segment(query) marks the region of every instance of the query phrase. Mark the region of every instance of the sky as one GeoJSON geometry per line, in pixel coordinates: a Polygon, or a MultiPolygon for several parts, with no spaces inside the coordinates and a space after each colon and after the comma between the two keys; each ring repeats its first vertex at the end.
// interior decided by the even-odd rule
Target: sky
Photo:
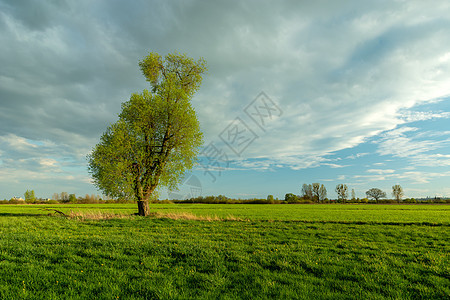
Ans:
{"type": "Polygon", "coordinates": [[[301,184],[319,182],[326,186],[329,198],[336,198],[335,186],[343,182],[360,197],[370,188],[381,188],[390,198],[393,184],[401,184],[407,197],[450,196],[450,5],[449,1],[232,1],[117,1],[112,0],[46,1],[0,0],[0,200],[23,195],[27,189],[33,189],[38,197],[46,198],[63,191],[81,196],[88,194],[102,194],[91,183],[86,157],[109,125],[117,121],[121,106],[131,95],[149,87],[137,64],[151,51],[164,55],[177,51],[196,59],[203,57],[209,64],[201,88],[192,100],[206,139],[199,165],[185,177],[179,191],[169,192],[161,189],[160,198],[181,198],[221,194],[235,198],[265,198],[270,194],[283,200],[286,193],[301,194],[301,184]]]}

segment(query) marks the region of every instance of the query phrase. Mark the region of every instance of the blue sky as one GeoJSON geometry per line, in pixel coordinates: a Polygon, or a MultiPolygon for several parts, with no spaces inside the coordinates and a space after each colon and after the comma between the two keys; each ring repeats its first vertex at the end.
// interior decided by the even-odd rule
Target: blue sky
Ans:
{"type": "MultiPolygon", "coordinates": [[[[287,192],[299,194],[303,183],[319,182],[325,184],[330,198],[335,198],[334,187],[343,182],[361,198],[369,188],[378,187],[390,194],[392,185],[401,184],[407,197],[450,196],[450,1],[278,1],[207,1],[55,1],[29,2],[0,0],[0,199],[22,196],[26,189],[34,189],[38,197],[51,197],[53,193],[67,192],[79,195],[99,193],[90,181],[85,158],[109,124],[116,121],[121,105],[132,94],[148,87],[139,70],[138,61],[152,50],[161,54],[177,51],[195,58],[204,57],[209,67],[200,91],[192,98],[206,138],[202,164],[196,167],[178,193],[181,198],[194,191],[203,195],[220,194],[241,198],[266,197],[270,194],[282,199],[287,192]],[[232,133],[245,132],[242,137],[232,133]]],[[[161,190],[161,198],[170,197],[165,190],[161,190]]]]}

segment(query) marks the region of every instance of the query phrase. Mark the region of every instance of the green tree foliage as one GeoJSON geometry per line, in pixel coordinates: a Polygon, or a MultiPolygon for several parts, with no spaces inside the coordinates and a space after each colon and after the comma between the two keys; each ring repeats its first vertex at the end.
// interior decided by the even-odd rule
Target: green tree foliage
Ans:
{"type": "Polygon", "coordinates": [[[144,216],[149,214],[148,202],[158,186],[165,186],[172,190],[177,186],[186,170],[190,169],[194,166],[199,149],[203,142],[199,123],[195,112],[191,104],[191,98],[199,88],[202,80],[202,75],[206,70],[206,62],[202,59],[195,61],[185,55],[175,54],[169,54],[164,58],[156,53],[151,53],[139,63],[142,72],[151,86],[151,91],[145,90],[140,94],[133,94],[128,102],[122,103],[122,111],[119,116],[119,120],[108,128],[101,138],[100,142],[88,156],[89,170],[97,187],[101,189],[108,196],[118,198],[133,199],[137,201],[139,214],[144,216]]]}
{"type": "Polygon", "coordinates": [[[292,193],[287,193],[285,196],[285,201],[289,203],[290,203],[294,202],[298,200],[298,197],[292,193]]]}
{"type": "Polygon", "coordinates": [[[347,185],[343,184],[338,184],[335,189],[336,192],[338,196],[338,200],[342,201],[344,204],[348,197],[348,189],[347,185]]]}
{"type": "Polygon", "coordinates": [[[366,193],[366,194],[368,198],[372,198],[376,200],[378,202],[379,199],[384,198],[386,197],[386,193],[383,191],[377,188],[370,188],[366,193]]]}
{"type": "Polygon", "coordinates": [[[76,203],[77,201],[76,195],[74,194],[70,194],[69,197],[68,201],[71,203],[76,203]]]}
{"type": "Polygon", "coordinates": [[[25,201],[28,203],[32,203],[36,201],[35,191],[33,190],[27,190],[24,194],[25,201]]]}
{"type": "Polygon", "coordinates": [[[401,200],[404,195],[403,188],[399,185],[397,184],[392,187],[392,194],[393,196],[397,201],[399,204],[401,200]]]}

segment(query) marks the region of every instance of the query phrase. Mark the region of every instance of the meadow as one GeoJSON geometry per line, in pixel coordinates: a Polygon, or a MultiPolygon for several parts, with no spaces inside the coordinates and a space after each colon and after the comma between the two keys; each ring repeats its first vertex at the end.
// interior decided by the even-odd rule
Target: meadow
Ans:
{"type": "Polygon", "coordinates": [[[137,210],[136,205],[125,204],[103,205],[0,205],[0,299],[263,299],[272,298],[295,299],[448,299],[450,295],[450,205],[282,205],[151,204],[155,215],[150,217],[131,216],[137,210]],[[55,209],[75,217],[64,217],[41,208],[55,209]],[[89,220],[80,216],[90,214],[99,216],[89,220]],[[116,214],[117,218],[101,219],[116,214]]]}

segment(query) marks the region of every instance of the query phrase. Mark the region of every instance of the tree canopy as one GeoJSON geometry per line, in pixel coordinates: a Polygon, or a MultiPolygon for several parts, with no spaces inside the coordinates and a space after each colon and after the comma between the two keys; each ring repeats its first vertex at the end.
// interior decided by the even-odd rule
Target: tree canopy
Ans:
{"type": "Polygon", "coordinates": [[[399,203],[400,201],[404,195],[403,189],[399,184],[392,186],[392,194],[399,203]]]}
{"type": "Polygon", "coordinates": [[[378,188],[370,188],[366,193],[367,197],[372,198],[374,198],[377,202],[380,198],[384,198],[386,197],[386,193],[378,188]]]}
{"type": "Polygon", "coordinates": [[[107,196],[138,200],[139,215],[149,215],[148,201],[154,194],[158,186],[165,186],[172,190],[176,187],[185,171],[194,167],[200,147],[203,143],[203,138],[195,111],[191,103],[191,98],[199,88],[202,80],[202,75],[206,70],[206,62],[202,59],[195,61],[185,55],[176,54],[168,54],[164,59],[158,53],[151,53],[139,63],[142,72],[151,86],[151,91],[145,90],[139,94],[132,94],[130,100],[122,104],[122,109],[117,122],[109,126],[92,152],[88,156],[89,170],[96,186],[102,190],[107,196]]]}
{"type": "Polygon", "coordinates": [[[344,204],[348,197],[348,188],[346,184],[338,184],[335,189],[335,193],[336,192],[338,196],[338,200],[342,201],[344,204]]]}
{"type": "Polygon", "coordinates": [[[24,193],[25,201],[31,203],[35,201],[36,200],[35,191],[33,190],[28,190],[24,193]]]}

